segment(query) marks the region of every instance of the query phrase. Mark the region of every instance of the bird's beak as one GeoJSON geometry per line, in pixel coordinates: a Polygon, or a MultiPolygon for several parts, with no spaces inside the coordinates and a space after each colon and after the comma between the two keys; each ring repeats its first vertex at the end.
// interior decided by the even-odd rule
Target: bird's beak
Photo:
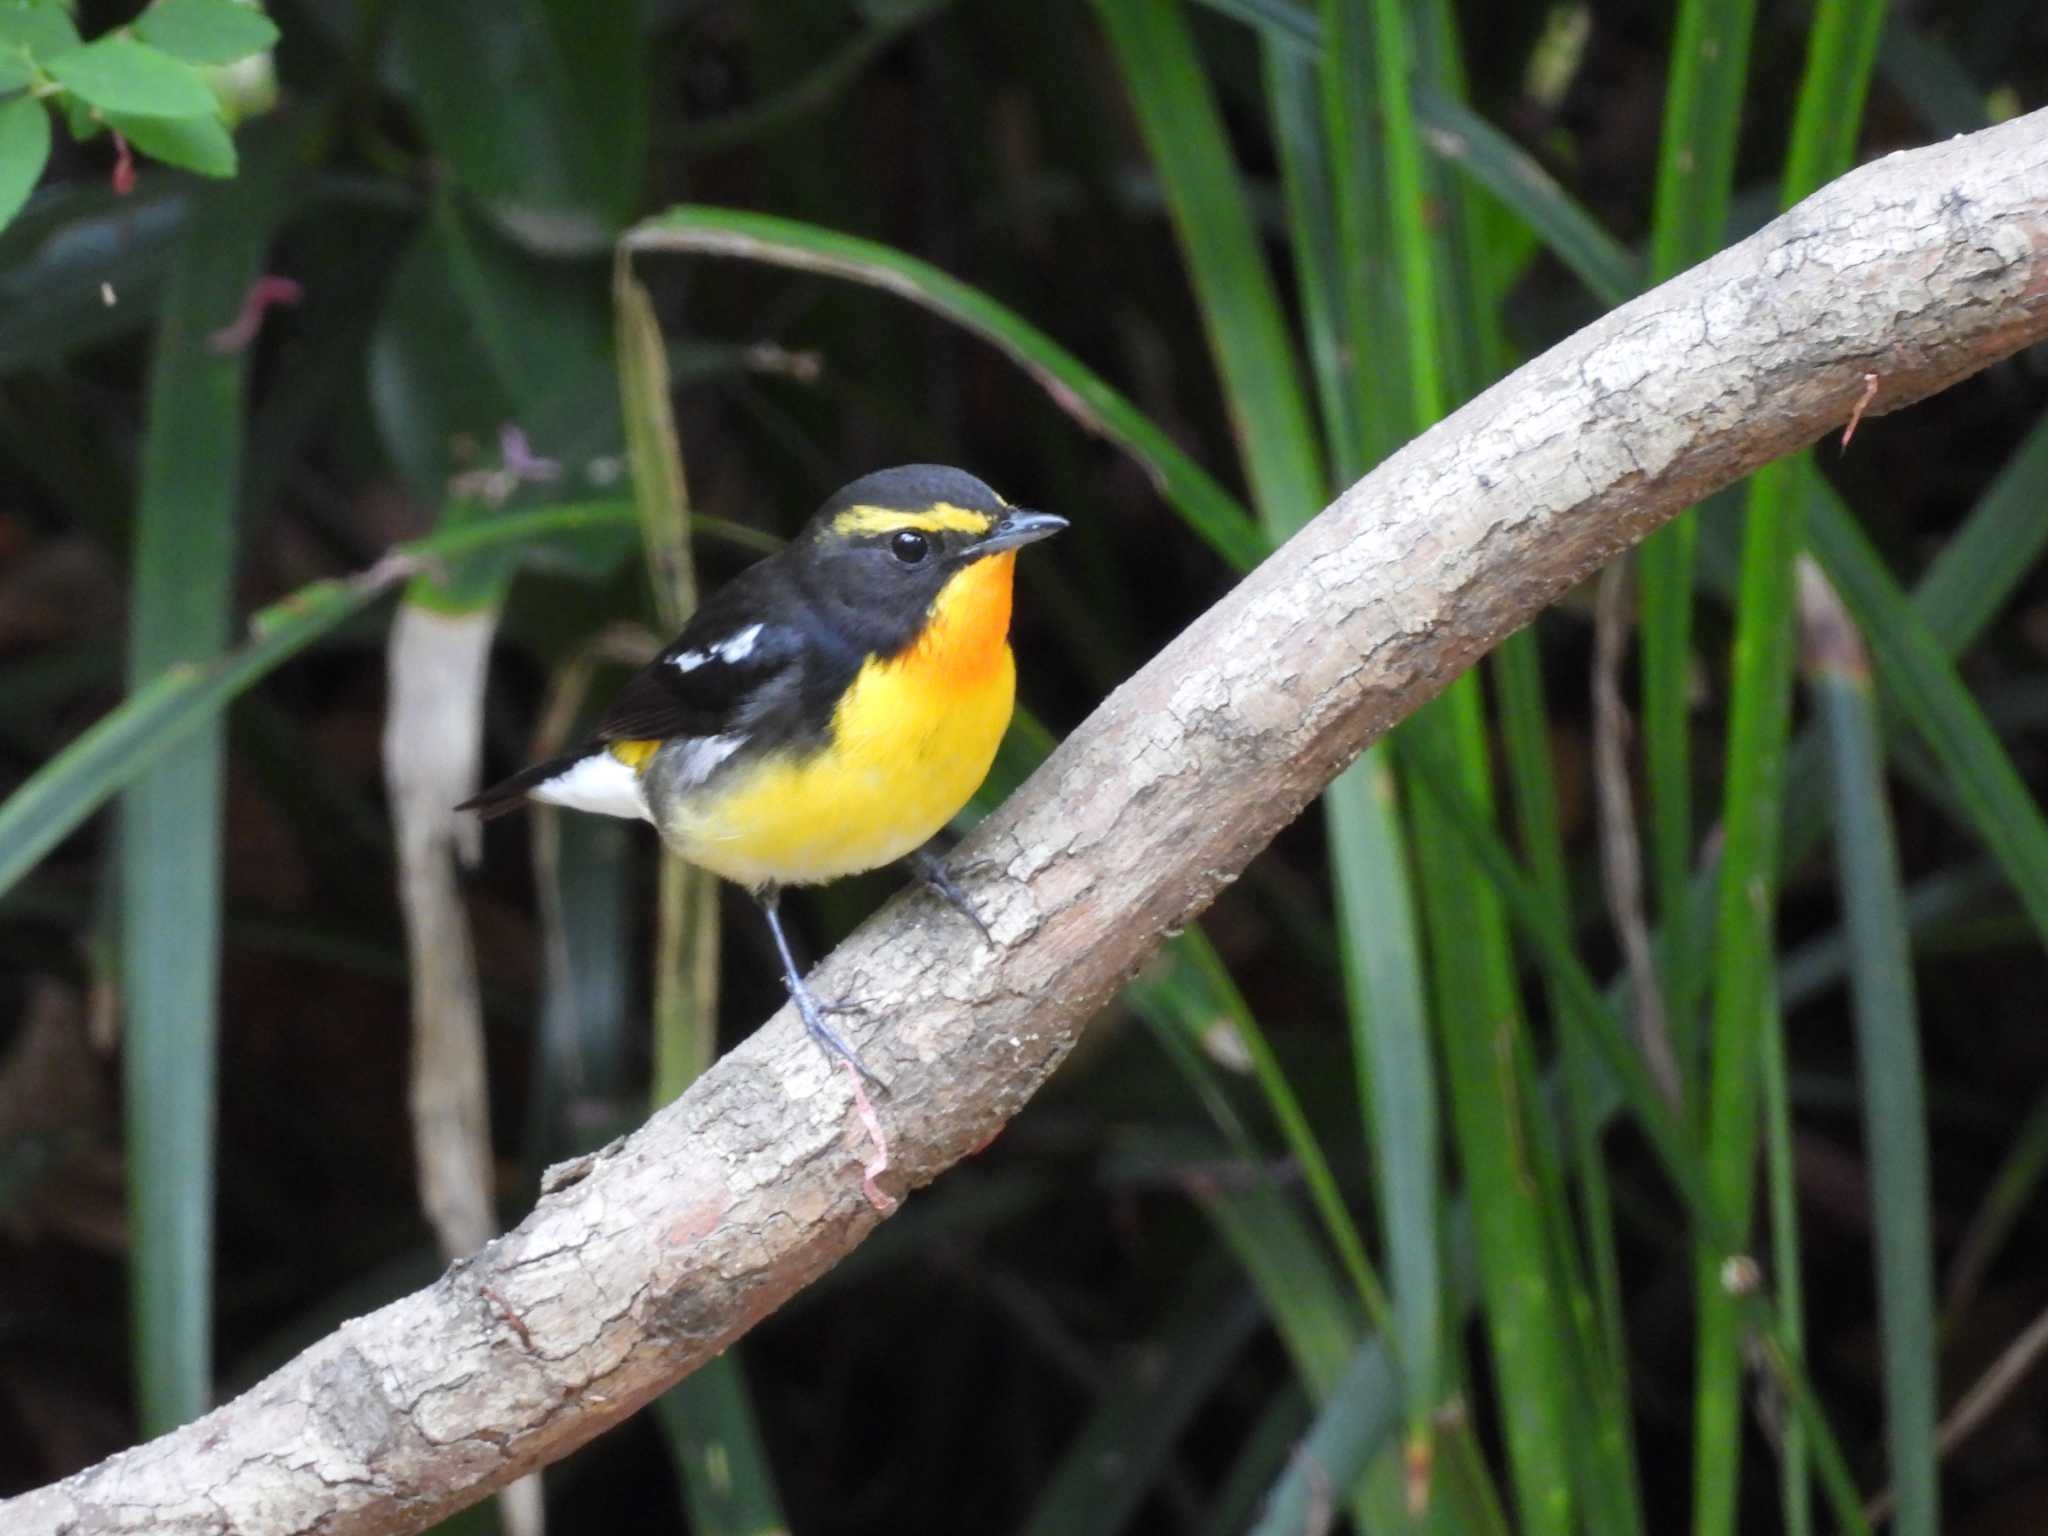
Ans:
{"type": "Polygon", "coordinates": [[[1016,549],[1049,537],[1069,526],[1066,519],[1050,513],[1017,509],[1010,509],[1004,512],[991,531],[975,545],[974,554],[978,557],[1016,549]]]}

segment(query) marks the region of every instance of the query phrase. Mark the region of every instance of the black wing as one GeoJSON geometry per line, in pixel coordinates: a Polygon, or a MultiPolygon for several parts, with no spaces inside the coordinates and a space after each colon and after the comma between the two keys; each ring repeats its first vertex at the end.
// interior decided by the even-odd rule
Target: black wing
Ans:
{"type": "Polygon", "coordinates": [[[765,704],[792,691],[802,668],[804,640],[802,632],[768,615],[780,608],[746,573],[720,591],[693,616],[676,640],[623,688],[596,729],[598,742],[717,736],[747,729],[761,716],[765,704]]]}

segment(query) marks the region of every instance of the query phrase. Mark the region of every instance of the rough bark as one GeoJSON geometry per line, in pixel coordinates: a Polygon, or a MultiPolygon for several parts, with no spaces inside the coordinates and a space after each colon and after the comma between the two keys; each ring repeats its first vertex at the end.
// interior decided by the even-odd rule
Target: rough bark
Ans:
{"type": "MultiPolygon", "coordinates": [[[[892,1142],[891,1190],[914,1190],[990,1140],[1058,1065],[1090,1018],[1169,932],[1189,921],[1360,751],[1552,599],[1691,502],[1845,422],[1877,376],[1871,415],[1912,403],[2048,334],[2048,112],[1888,160],[1846,176],[1743,243],[1601,320],[1469,404],[1352,489],[1110,698],[955,858],[1000,947],[980,947],[947,910],[919,894],[898,898],[821,967],[819,991],[877,1003],[850,1032],[896,1093],[880,1107],[892,1142]]],[[[425,1289],[353,1321],[208,1418],[0,1508],[8,1533],[413,1531],[590,1439],[726,1346],[860,1241],[880,1220],[860,1190],[865,1140],[843,1076],[819,1057],[786,1010],[633,1136],[559,1178],[525,1222],[425,1289]]]]}

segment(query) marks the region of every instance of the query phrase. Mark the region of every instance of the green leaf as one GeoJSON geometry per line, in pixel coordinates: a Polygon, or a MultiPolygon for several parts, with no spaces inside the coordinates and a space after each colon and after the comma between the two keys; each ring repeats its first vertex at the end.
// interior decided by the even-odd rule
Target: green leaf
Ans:
{"type": "Polygon", "coordinates": [[[234,176],[238,161],[233,137],[219,117],[161,117],[109,112],[106,116],[107,123],[126,137],[135,149],[161,162],[210,177],[225,178],[234,176]]]}
{"type": "Polygon", "coordinates": [[[39,101],[23,96],[0,105],[0,226],[5,226],[21,208],[40,177],[49,155],[51,136],[48,114],[39,101]]]}
{"type": "Polygon", "coordinates": [[[210,116],[218,112],[217,99],[192,67],[144,43],[117,36],[107,37],[47,60],[45,71],[84,102],[105,111],[175,118],[210,116]]]}
{"type": "Polygon", "coordinates": [[[132,29],[139,39],[177,58],[197,65],[224,65],[275,46],[279,36],[278,28],[257,7],[232,0],[159,0],[134,21],[132,29]]]}
{"type": "Polygon", "coordinates": [[[1592,293],[1616,304],[1643,287],[1641,264],[1527,151],[1466,104],[1420,81],[1413,92],[1416,117],[1431,151],[1473,178],[1515,211],[1592,293]]]}
{"type": "Polygon", "coordinates": [[[390,24],[428,138],[466,191],[481,199],[495,220],[529,247],[550,252],[595,250],[631,215],[641,193],[647,146],[647,52],[642,46],[637,4],[589,6],[575,0],[444,0],[396,7],[390,24]]]}
{"type": "MultiPolygon", "coordinates": [[[[157,1435],[199,1416],[211,1399],[214,1138],[226,735],[217,717],[209,729],[195,730],[131,787],[122,801],[118,844],[125,1129],[131,1244],[130,1298],[141,1425],[157,1435]]],[[[222,355],[208,345],[208,331],[235,308],[256,274],[287,201],[287,143],[272,139],[258,175],[210,191],[176,247],[151,363],[134,526],[129,633],[130,686],[142,687],[173,668],[207,665],[227,647],[234,601],[247,355],[222,355]]]]}
{"type": "Polygon", "coordinates": [[[39,62],[79,48],[81,39],[68,13],[52,0],[0,0],[0,53],[11,58],[24,55],[39,62]]]}
{"type": "Polygon", "coordinates": [[[1096,9],[1120,66],[1142,133],[1164,188],[1250,482],[1265,525],[1277,536],[1291,534],[1321,510],[1326,499],[1321,447],[1313,430],[1291,339],[1266,257],[1261,250],[1212,86],[1204,72],[1188,21],[1175,0],[1101,0],[1096,9]]]}
{"type": "Polygon", "coordinates": [[[669,1442],[676,1467],[683,1478],[691,1530],[705,1536],[777,1536],[789,1530],[741,1362],[729,1352],[714,1359],[655,1400],[655,1416],[669,1442]]]}
{"type": "Polygon", "coordinates": [[[1846,921],[1859,1076],[1864,1088],[1864,1138],[1871,1174],[1890,1477],[1899,1502],[1893,1528],[1903,1536],[1929,1536],[1938,1529],[1937,1423],[1939,1406],[1925,1090],[1909,931],[1890,806],[1886,798],[1883,747],[1868,660],[1839,601],[1822,581],[1802,579],[1803,615],[1809,628],[1807,671],[1830,749],[1838,887],[1846,921]]]}

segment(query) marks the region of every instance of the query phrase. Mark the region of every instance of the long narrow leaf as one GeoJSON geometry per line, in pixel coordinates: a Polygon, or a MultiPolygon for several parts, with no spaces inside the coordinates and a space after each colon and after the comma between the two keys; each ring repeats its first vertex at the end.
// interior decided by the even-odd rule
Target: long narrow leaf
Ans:
{"type": "Polygon", "coordinates": [[[1111,1536],[1122,1530],[1153,1488],[1175,1440],[1215,1389],[1220,1376],[1245,1346],[1262,1314],[1233,1269],[1213,1260],[1177,1284],[1153,1339],[1140,1344],[1130,1365],[1078,1433],[1039,1498],[1024,1536],[1111,1536]]]}
{"type": "Polygon", "coordinates": [[[1222,122],[1179,0],[1098,0],[1097,11],[1118,61],[1174,218],[1251,486],[1267,527],[1292,532],[1322,508],[1325,488],[1321,451],[1313,433],[1285,320],[1225,139],[1222,122]]]}
{"type": "Polygon", "coordinates": [[[42,767],[0,804],[0,895],[12,888],[43,856],[90,815],[158,762],[163,754],[210,721],[238,695],[424,567],[524,542],[602,530],[630,529],[635,516],[630,502],[607,501],[551,508],[451,530],[398,547],[385,562],[355,578],[315,582],[250,618],[248,643],[206,663],[177,662],[134,688],[128,698],[42,767]]]}
{"type": "MultiPolygon", "coordinates": [[[[125,1142],[134,1270],[131,1291],[141,1428],[160,1434],[203,1413],[211,1393],[214,1147],[224,736],[217,725],[188,735],[129,790],[122,804],[119,847],[125,1142]]],[[[207,191],[175,250],[151,367],[137,511],[129,663],[131,687],[177,667],[206,666],[223,650],[231,624],[247,357],[211,347],[209,337],[233,318],[258,274],[280,205],[284,144],[266,143],[241,182],[207,191]]]]}
{"type": "MultiPolygon", "coordinates": [[[[1642,730],[1650,802],[1652,863],[1659,919],[1667,936],[1664,983],[1667,1015],[1688,1079],[1696,1078],[1695,975],[1690,968],[1689,884],[1693,858],[1692,758],[1689,725],[1693,592],[1697,520],[1688,514],[1647,538],[1636,556],[1640,598],[1642,730]]],[[[1712,254],[1722,242],[1733,190],[1734,163],[1756,0],[1685,0],[1677,13],[1658,162],[1650,247],[1649,280],[1661,282],[1712,254]]]]}
{"type": "Polygon", "coordinates": [[[1890,1480],[1896,1499],[1895,1529],[1903,1536],[1931,1536],[1938,1528],[1936,1337],[1926,1115],[1908,930],[1899,866],[1884,786],[1883,753],[1867,656],[1839,601],[1820,579],[1812,579],[1803,598],[1808,678],[1826,731],[1834,789],[1835,857],[1850,952],[1866,1151],[1871,1168],[1890,1480]]]}
{"type": "MultiPolygon", "coordinates": [[[[1801,459],[1767,465],[1752,482],[1744,545],[1722,824],[1724,839],[1717,879],[1714,1000],[1705,1106],[1710,1186],[1714,1201],[1739,1235],[1748,1232],[1752,1204],[1761,1056],[1771,1036],[1765,1014],[1775,1012],[1775,877],[1790,706],[1794,600],[1792,575],[1811,465],[1801,459]]],[[[1739,1312],[1723,1281],[1728,1248],[1703,1241],[1698,1249],[1696,1278],[1699,1315],[1695,1393],[1695,1510],[1703,1532],[1730,1530],[1737,1487],[1742,1365],[1739,1312]]]]}
{"type": "Polygon", "coordinates": [[[773,216],[685,205],[639,223],[623,240],[629,251],[665,250],[737,257],[844,278],[886,291],[932,310],[995,345],[1041,383],[1056,402],[1083,425],[1114,442],[1146,468],[1174,508],[1211,547],[1241,570],[1257,562],[1271,546],[1236,501],[1126,398],[1047,335],[992,298],[920,260],[880,244],[773,216]]]}
{"type": "MultiPolygon", "coordinates": [[[[1743,580],[1737,622],[1721,872],[1707,1127],[1712,1183],[1723,1210],[1739,1230],[1747,1227],[1753,1167],[1758,1056],[1777,1036],[1763,1015],[1774,1011],[1776,878],[1783,798],[1782,767],[1789,736],[1793,573],[1808,507],[1821,492],[1810,454],[1769,465],[1753,479],[1744,523],[1743,580]]],[[[1885,9],[1881,0],[1819,0],[1783,176],[1782,195],[1787,205],[1849,168],[1885,9]]],[[[1721,1536],[1735,1528],[1739,1482],[1739,1372],[1735,1310],[1717,1272],[1725,1255],[1703,1243],[1697,1265],[1698,1331],[1695,1433],[1695,1519],[1698,1536],[1721,1536]]],[[[1803,1477],[1794,1455],[1789,1478],[1803,1477]]]]}
{"type": "MultiPolygon", "coordinates": [[[[1418,1458],[1426,1456],[1431,1416],[1442,1395],[1445,1374],[1438,1218],[1440,1206],[1437,1107],[1418,931],[1391,765],[1385,749],[1374,749],[1326,790],[1338,928],[1361,1113],[1370,1147],[1393,1290],[1391,1332],[1400,1358],[1409,1437],[1418,1458]]],[[[1350,483],[1399,440],[1398,424],[1374,406],[1400,402],[1400,384],[1368,349],[1376,278],[1366,248],[1374,188],[1363,167],[1375,153],[1370,134],[1357,126],[1370,115],[1371,82],[1344,68],[1335,51],[1319,61],[1267,39],[1267,93],[1283,158],[1302,307],[1308,323],[1310,356],[1338,483],[1350,483]]]]}

